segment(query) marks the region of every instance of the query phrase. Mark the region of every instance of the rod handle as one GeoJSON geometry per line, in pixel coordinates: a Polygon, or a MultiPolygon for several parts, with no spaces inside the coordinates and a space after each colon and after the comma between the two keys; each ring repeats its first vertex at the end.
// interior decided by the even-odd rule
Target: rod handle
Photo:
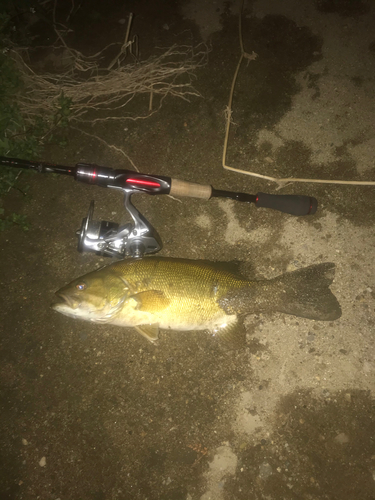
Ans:
{"type": "Polygon", "coordinates": [[[259,192],[257,194],[255,203],[256,207],[260,207],[269,208],[293,215],[297,216],[306,215],[312,215],[316,213],[318,203],[316,198],[307,196],[297,195],[276,195],[259,192]]]}
{"type": "Polygon", "coordinates": [[[171,179],[171,185],[169,194],[173,196],[189,197],[198,198],[209,200],[211,196],[212,192],[212,186],[208,185],[204,185],[180,180],[176,179],[171,179]]]}

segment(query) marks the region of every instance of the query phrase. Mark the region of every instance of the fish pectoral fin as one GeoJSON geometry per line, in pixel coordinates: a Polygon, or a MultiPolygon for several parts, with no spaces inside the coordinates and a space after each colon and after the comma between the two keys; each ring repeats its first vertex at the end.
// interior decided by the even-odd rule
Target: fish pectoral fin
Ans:
{"type": "Polygon", "coordinates": [[[137,301],[136,309],[141,311],[150,312],[158,312],[165,309],[169,305],[171,301],[162,291],[156,290],[148,290],[132,295],[132,298],[137,301]]]}
{"type": "Polygon", "coordinates": [[[143,325],[135,326],[136,331],[146,338],[148,340],[153,343],[154,343],[158,340],[159,328],[158,324],[152,324],[150,325],[143,325]]]}
{"type": "Polygon", "coordinates": [[[212,334],[220,338],[220,340],[224,340],[232,349],[240,349],[246,346],[246,330],[244,326],[242,321],[236,320],[228,325],[211,331],[212,334]]]}

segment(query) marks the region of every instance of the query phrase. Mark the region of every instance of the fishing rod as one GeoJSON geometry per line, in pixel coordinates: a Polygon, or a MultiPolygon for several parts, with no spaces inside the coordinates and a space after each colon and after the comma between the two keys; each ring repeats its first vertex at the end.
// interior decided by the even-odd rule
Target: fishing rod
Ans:
{"type": "Polygon", "coordinates": [[[78,163],[73,167],[38,161],[25,160],[0,156],[0,165],[17,168],[29,169],[42,173],[52,173],[72,176],[75,180],[94,185],[122,190],[125,196],[124,206],[132,217],[134,224],[129,223],[122,226],[113,222],[93,220],[94,202],[91,202],[87,217],[82,220],[81,228],[77,231],[79,252],[92,251],[102,255],[123,257],[127,256],[141,257],[145,254],[158,252],[163,247],[157,232],[149,222],[136,208],[131,202],[131,195],[137,193],[145,193],[151,195],[165,194],[180,197],[190,197],[208,200],[212,198],[226,198],[245,203],[253,203],[258,208],[269,208],[296,216],[311,215],[317,211],[317,200],[313,197],[297,195],[275,195],[259,192],[255,195],[216,189],[209,185],[204,185],[180,180],[165,176],[145,174],[129,170],[119,169],[84,163],[78,163]]]}

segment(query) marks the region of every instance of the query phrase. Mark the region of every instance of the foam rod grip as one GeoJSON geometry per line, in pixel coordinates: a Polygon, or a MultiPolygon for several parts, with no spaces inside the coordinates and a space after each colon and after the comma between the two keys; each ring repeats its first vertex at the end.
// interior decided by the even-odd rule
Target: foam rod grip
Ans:
{"type": "Polygon", "coordinates": [[[316,214],[317,206],[317,201],[314,197],[295,195],[273,195],[260,192],[256,196],[256,200],[255,205],[258,207],[270,208],[276,210],[296,216],[316,214]]]}

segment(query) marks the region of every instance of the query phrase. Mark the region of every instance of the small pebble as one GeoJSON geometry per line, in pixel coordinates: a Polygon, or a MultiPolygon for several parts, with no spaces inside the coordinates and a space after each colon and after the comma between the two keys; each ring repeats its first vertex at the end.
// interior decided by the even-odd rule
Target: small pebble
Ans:
{"type": "Polygon", "coordinates": [[[259,468],[259,476],[263,479],[265,479],[272,475],[272,469],[271,465],[266,462],[265,462],[261,464],[259,468]]]}
{"type": "Polygon", "coordinates": [[[46,465],[46,457],[42,457],[40,461],[39,460],[39,464],[41,467],[45,467],[46,465]]]}
{"type": "Polygon", "coordinates": [[[349,437],[344,433],[339,433],[334,439],[337,443],[342,444],[348,443],[349,441],[349,437]]]}

